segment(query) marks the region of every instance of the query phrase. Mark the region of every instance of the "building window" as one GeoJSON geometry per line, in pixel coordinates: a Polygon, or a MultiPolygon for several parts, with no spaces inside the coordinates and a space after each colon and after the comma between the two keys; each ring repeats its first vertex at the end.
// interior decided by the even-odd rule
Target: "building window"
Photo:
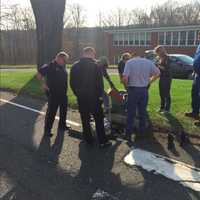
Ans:
{"type": "Polygon", "coordinates": [[[198,45],[200,43],[198,39],[198,34],[200,31],[199,29],[197,32],[196,30],[195,40],[195,44],[198,45]]]}
{"type": "Polygon", "coordinates": [[[171,32],[166,32],[166,45],[171,45],[171,32]]]}
{"type": "Polygon", "coordinates": [[[124,44],[124,34],[123,33],[119,33],[119,46],[123,46],[124,44]]]}
{"type": "Polygon", "coordinates": [[[165,43],[165,33],[163,32],[159,32],[159,43],[160,45],[164,45],[165,43]]]}
{"type": "Polygon", "coordinates": [[[129,45],[135,45],[135,33],[129,33],[129,45]]]}
{"type": "Polygon", "coordinates": [[[113,44],[114,46],[118,46],[119,44],[119,35],[120,34],[117,33],[113,34],[113,44]]]}
{"type": "Polygon", "coordinates": [[[140,35],[140,45],[143,45],[144,46],[146,42],[145,37],[145,32],[141,32],[140,35]]]}
{"type": "Polygon", "coordinates": [[[180,34],[180,45],[181,45],[185,46],[186,44],[186,31],[181,31],[180,34]]]}
{"type": "Polygon", "coordinates": [[[139,33],[135,33],[135,45],[139,45],[139,33]]]}
{"type": "Polygon", "coordinates": [[[124,33],[124,44],[126,47],[129,43],[129,34],[128,33],[124,33]]]}
{"type": "Polygon", "coordinates": [[[151,34],[152,33],[148,32],[146,34],[146,45],[150,45],[151,43],[151,34]]]}
{"type": "Polygon", "coordinates": [[[194,45],[195,41],[195,31],[189,31],[188,34],[188,45],[194,45]]]}
{"type": "Polygon", "coordinates": [[[151,33],[149,32],[128,32],[124,33],[114,33],[113,36],[113,45],[116,46],[128,46],[128,45],[132,46],[134,45],[139,46],[139,45],[143,46],[150,45],[151,43],[151,33]]]}
{"type": "Polygon", "coordinates": [[[173,37],[172,44],[174,45],[178,45],[179,37],[179,32],[173,32],[173,37]]]}

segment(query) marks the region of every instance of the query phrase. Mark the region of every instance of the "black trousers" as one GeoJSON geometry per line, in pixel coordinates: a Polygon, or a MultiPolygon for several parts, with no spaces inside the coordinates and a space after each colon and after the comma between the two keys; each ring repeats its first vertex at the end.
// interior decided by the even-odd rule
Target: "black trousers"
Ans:
{"type": "Polygon", "coordinates": [[[199,115],[200,111],[200,77],[195,77],[194,82],[193,80],[192,91],[192,110],[193,114],[198,115],[199,115]]]}
{"type": "Polygon", "coordinates": [[[55,118],[58,109],[59,107],[59,113],[60,117],[59,122],[59,128],[64,128],[66,125],[66,120],[67,108],[68,100],[66,95],[50,95],[52,94],[48,95],[48,106],[45,119],[45,131],[51,131],[55,118]]]}
{"type": "Polygon", "coordinates": [[[167,110],[165,111],[170,111],[171,105],[171,94],[170,96],[171,85],[172,79],[167,77],[161,77],[159,83],[159,90],[161,101],[160,109],[167,110]]]}
{"type": "Polygon", "coordinates": [[[80,114],[82,123],[83,131],[83,135],[84,139],[88,142],[91,142],[93,139],[90,123],[91,115],[94,117],[96,128],[97,138],[99,143],[102,144],[106,142],[107,141],[105,133],[104,124],[104,116],[102,107],[102,103],[100,100],[88,101],[88,99],[79,97],[78,99],[79,109],[80,114]]]}

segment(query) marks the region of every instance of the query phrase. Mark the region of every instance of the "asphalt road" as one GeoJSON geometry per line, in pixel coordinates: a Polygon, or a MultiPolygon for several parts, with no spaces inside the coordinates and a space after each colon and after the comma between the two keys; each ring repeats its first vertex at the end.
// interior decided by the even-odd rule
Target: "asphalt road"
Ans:
{"type": "MultiPolygon", "coordinates": [[[[113,146],[106,149],[101,150],[96,147],[88,147],[81,139],[81,127],[77,126],[72,126],[73,131],[69,134],[57,133],[57,119],[53,129],[54,137],[50,140],[44,138],[43,135],[44,116],[34,112],[5,103],[0,102],[0,200],[7,200],[12,199],[19,200],[92,200],[92,197],[97,190],[105,191],[110,197],[99,198],[99,200],[193,200],[200,200],[200,194],[182,186],[178,183],[159,175],[155,175],[138,167],[130,167],[125,165],[123,161],[124,156],[130,151],[130,147],[120,138],[112,140],[113,146]]],[[[166,143],[166,136],[159,133],[155,133],[150,137],[137,141],[134,146],[179,160],[200,168],[200,158],[199,147],[190,145],[182,149],[176,142],[176,151],[172,152],[168,151],[166,143]]],[[[33,108],[42,111],[46,111],[46,102],[22,96],[16,96],[10,93],[4,92],[0,92],[0,98],[33,108]]],[[[69,110],[67,119],[80,123],[79,114],[75,111],[69,110]]]]}

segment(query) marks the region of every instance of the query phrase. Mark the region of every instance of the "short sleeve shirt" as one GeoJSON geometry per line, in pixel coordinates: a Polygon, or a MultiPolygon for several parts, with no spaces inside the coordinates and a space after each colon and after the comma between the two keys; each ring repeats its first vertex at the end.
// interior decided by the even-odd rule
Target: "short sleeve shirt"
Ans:
{"type": "Polygon", "coordinates": [[[150,79],[150,77],[161,74],[159,70],[151,61],[144,58],[137,57],[137,58],[130,59],[127,63],[126,62],[125,69],[123,75],[127,76],[128,78],[128,86],[131,87],[147,87],[149,83],[150,79]]]}

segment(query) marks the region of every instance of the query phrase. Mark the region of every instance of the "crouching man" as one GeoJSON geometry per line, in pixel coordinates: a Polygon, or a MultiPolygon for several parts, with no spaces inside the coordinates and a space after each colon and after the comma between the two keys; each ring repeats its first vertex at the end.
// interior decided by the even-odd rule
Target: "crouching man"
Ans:
{"type": "Polygon", "coordinates": [[[50,64],[46,64],[41,67],[38,71],[37,78],[42,82],[43,86],[48,98],[48,106],[45,119],[45,136],[50,137],[53,135],[51,131],[55,117],[59,106],[59,111],[60,116],[59,123],[59,129],[64,131],[69,129],[69,128],[66,124],[67,104],[68,104],[67,93],[67,87],[68,77],[66,69],[66,63],[69,57],[65,52],[61,52],[57,54],[55,58],[50,64]]]}

